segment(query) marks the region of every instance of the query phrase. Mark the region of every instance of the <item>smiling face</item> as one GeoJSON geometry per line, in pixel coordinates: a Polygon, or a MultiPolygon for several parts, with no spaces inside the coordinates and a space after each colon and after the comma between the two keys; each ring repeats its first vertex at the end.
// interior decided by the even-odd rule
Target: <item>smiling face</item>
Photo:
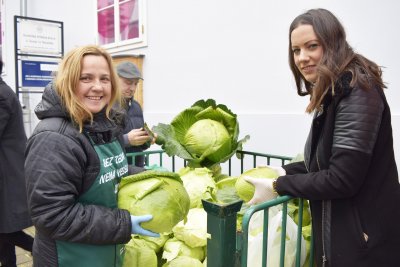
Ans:
{"type": "Polygon", "coordinates": [[[292,50],[295,64],[306,81],[312,83],[316,82],[318,76],[317,67],[323,55],[323,48],[318,39],[316,35],[312,26],[307,24],[302,24],[293,30],[291,34],[291,38],[292,50]]]}
{"type": "Polygon", "coordinates": [[[82,60],[82,69],[79,80],[78,85],[76,89],[76,94],[81,104],[82,104],[93,114],[100,112],[104,107],[108,105],[111,99],[112,87],[110,76],[110,69],[106,59],[102,56],[94,55],[85,55],[82,60]]]}

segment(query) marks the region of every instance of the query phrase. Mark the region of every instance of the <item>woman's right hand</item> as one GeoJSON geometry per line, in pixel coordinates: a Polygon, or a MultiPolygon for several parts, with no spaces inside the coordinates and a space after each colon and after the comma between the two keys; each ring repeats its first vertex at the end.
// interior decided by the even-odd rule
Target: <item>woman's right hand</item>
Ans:
{"type": "Polygon", "coordinates": [[[273,185],[273,181],[276,179],[266,178],[255,178],[247,176],[244,176],[244,180],[252,184],[255,188],[255,192],[252,198],[248,203],[249,205],[253,205],[261,203],[267,201],[269,201],[276,198],[278,195],[274,190],[273,185]]]}

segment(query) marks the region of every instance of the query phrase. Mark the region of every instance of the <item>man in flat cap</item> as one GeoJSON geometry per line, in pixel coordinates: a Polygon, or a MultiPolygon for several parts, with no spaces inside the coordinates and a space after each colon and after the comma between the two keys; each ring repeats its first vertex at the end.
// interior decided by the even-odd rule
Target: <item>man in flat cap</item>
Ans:
{"type": "MultiPolygon", "coordinates": [[[[135,64],[128,61],[125,61],[117,65],[116,69],[119,77],[122,92],[125,102],[125,106],[127,115],[125,121],[124,138],[126,138],[125,143],[129,142],[133,146],[126,147],[126,153],[140,152],[147,149],[155,142],[155,138],[151,138],[144,129],[144,119],[142,109],[139,103],[133,97],[140,80],[143,80],[141,73],[135,64]]],[[[144,156],[137,156],[134,162],[129,162],[130,158],[128,158],[128,162],[138,167],[144,167],[145,163],[144,156]]]]}

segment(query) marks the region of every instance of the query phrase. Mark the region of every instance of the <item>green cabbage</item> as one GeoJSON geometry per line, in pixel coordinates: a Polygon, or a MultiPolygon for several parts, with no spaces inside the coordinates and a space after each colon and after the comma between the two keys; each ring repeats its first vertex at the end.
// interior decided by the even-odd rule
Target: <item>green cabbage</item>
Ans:
{"type": "Polygon", "coordinates": [[[173,260],[164,264],[162,267],[203,267],[203,264],[197,259],[192,258],[187,256],[179,256],[173,260]]]}
{"type": "Polygon", "coordinates": [[[163,251],[162,258],[167,260],[167,262],[168,262],[174,259],[179,256],[186,256],[197,259],[201,261],[203,261],[205,257],[205,254],[204,247],[200,247],[192,248],[187,245],[182,241],[179,240],[175,238],[171,238],[165,243],[163,251]]]}
{"type": "Polygon", "coordinates": [[[207,215],[206,211],[202,208],[193,208],[189,210],[186,222],[182,221],[177,224],[173,229],[174,236],[178,239],[182,241],[187,245],[192,248],[199,247],[204,247],[207,243],[207,238],[211,237],[207,232],[207,215]]]}
{"type": "MultiPolygon", "coordinates": [[[[288,214],[292,217],[296,224],[298,224],[299,216],[299,199],[297,198],[293,198],[295,199],[291,199],[288,203],[288,214]]],[[[311,224],[311,215],[308,201],[304,199],[303,202],[302,226],[306,226],[310,224],[311,224]]]]}
{"type": "Polygon", "coordinates": [[[139,238],[145,240],[148,247],[155,251],[156,253],[160,252],[164,245],[167,240],[170,239],[170,233],[160,233],[160,237],[154,237],[138,235],[131,235],[135,238],[139,238]]]}
{"type": "Polygon", "coordinates": [[[125,253],[123,263],[123,267],[144,267],[142,266],[151,267],[158,267],[158,262],[156,253],[153,249],[149,247],[146,241],[138,237],[133,237],[125,246],[125,253]]]}
{"type": "Polygon", "coordinates": [[[238,178],[236,182],[235,186],[237,193],[241,199],[242,199],[246,202],[250,201],[254,194],[255,190],[254,186],[250,183],[245,180],[244,179],[245,176],[249,176],[253,178],[276,178],[279,176],[277,172],[275,170],[265,166],[261,166],[261,167],[254,168],[247,171],[241,174],[238,178]]]}
{"type": "Polygon", "coordinates": [[[183,181],[183,184],[190,197],[190,208],[197,208],[202,207],[202,199],[208,200],[212,200],[212,192],[215,188],[215,181],[213,180],[212,173],[208,168],[194,168],[186,167],[181,169],[178,173],[183,181]]]}
{"type": "Polygon", "coordinates": [[[250,137],[248,136],[238,141],[239,127],[237,116],[224,105],[217,105],[213,99],[196,101],[190,108],[186,109],[180,113],[172,120],[171,124],[159,124],[151,129],[158,135],[157,142],[169,156],[177,156],[186,160],[189,167],[206,167],[210,168],[231,158],[236,151],[242,149],[242,144],[250,137]]]}
{"type": "Polygon", "coordinates": [[[180,221],[186,219],[190,205],[190,200],[186,191],[178,174],[170,172],[158,171],[146,171],[141,173],[125,177],[121,179],[118,197],[118,207],[127,210],[133,215],[142,215],[149,214],[153,215],[152,221],[141,223],[142,227],[157,233],[170,232],[175,225],[180,221]]]}
{"type": "Polygon", "coordinates": [[[185,135],[183,140],[183,144],[190,153],[195,157],[199,158],[203,156],[207,156],[207,158],[215,162],[219,162],[219,156],[229,154],[231,150],[231,140],[229,134],[227,130],[222,123],[209,119],[203,119],[194,123],[188,130],[185,135]]]}
{"type": "Polygon", "coordinates": [[[214,198],[216,199],[217,203],[226,204],[227,204],[240,200],[240,199],[236,191],[235,185],[237,180],[237,177],[231,177],[227,176],[229,177],[224,178],[216,183],[216,189],[214,192],[214,198]]]}

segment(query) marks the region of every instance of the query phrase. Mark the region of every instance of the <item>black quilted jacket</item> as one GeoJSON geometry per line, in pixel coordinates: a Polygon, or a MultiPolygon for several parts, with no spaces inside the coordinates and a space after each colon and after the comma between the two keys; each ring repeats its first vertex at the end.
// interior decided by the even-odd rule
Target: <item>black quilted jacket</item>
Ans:
{"type": "MultiPolygon", "coordinates": [[[[43,267],[58,267],[55,240],[59,240],[97,245],[127,243],[131,237],[131,228],[129,212],[125,210],[113,209],[95,205],[82,205],[76,202],[77,198],[88,190],[98,175],[100,164],[97,154],[86,136],[78,131],[72,124],[55,91],[49,86],[44,90],[43,98],[35,110],[40,121],[28,141],[26,153],[25,169],[29,207],[36,232],[33,250],[34,266],[43,267]]],[[[106,119],[103,112],[95,115],[93,124],[84,126],[85,130],[94,134],[99,133],[102,138],[110,138],[114,136],[120,136],[121,129],[112,121],[106,119]]]]}
{"type": "Polygon", "coordinates": [[[287,175],[278,179],[277,190],[279,194],[305,198],[310,200],[313,223],[313,232],[315,240],[315,259],[318,266],[345,267],[375,267],[379,266],[392,267],[399,266],[400,238],[400,188],[394,154],[390,110],[382,90],[378,87],[367,90],[356,87],[351,89],[349,82],[352,76],[346,75],[335,87],[335,94],[327,96],[320,110],[315,114],[304,152],[305,161],[284,166],[287,175]]]}

